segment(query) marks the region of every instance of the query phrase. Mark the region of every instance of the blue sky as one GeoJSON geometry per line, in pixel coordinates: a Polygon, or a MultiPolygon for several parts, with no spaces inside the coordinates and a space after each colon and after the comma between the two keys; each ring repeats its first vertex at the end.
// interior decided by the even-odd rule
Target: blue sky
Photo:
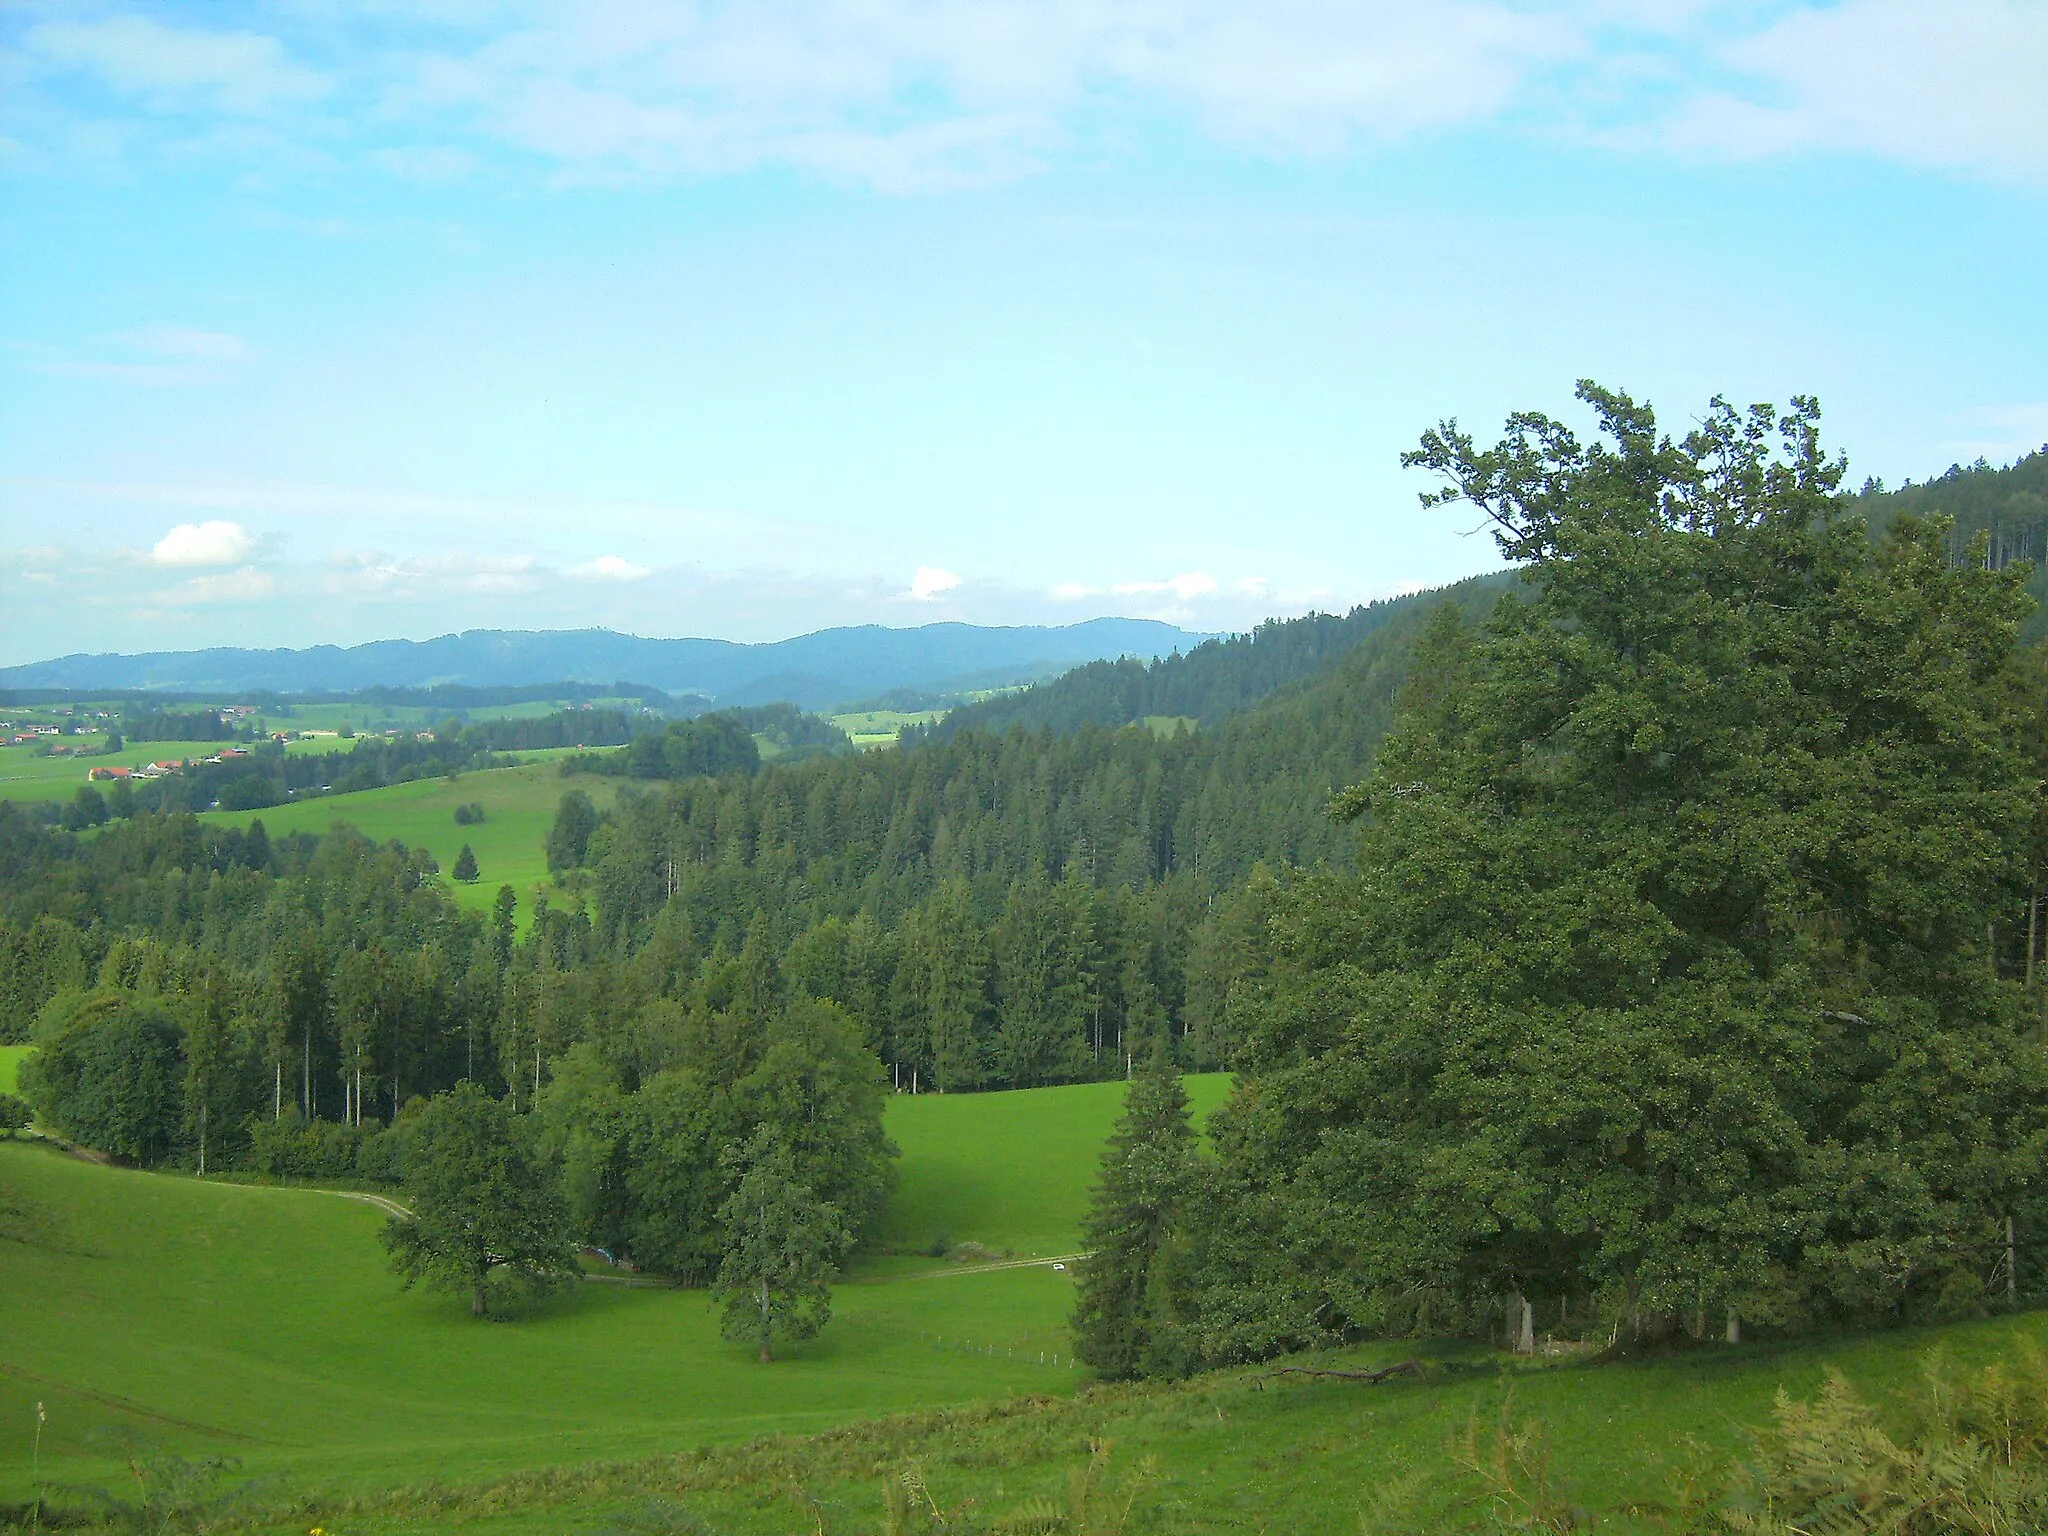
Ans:
{"type": "Polygon", "coordinates": [[[2036,0],[1352,4],[1199,0],[546,5],[494,0],[289,0],[175,5],[14,2],[0,26],[0,663],[82,651],[344,642],[472,628],[601,625],[647,634],[767,639],[847,622],[1062,622],[1121,612],[1215,630],[1455,579],[1495,560],[1455,513],[1421,511],[1398,453],[1446,415],[1484,432],[1517,407],[1569,412],[1572,381],[1588,375],[1651,399],[1677,428],[1718,392],[1742,402],[1815,392],[1854,476],[1923,477],[1959,460],[2007,460],[2048,440],[2048,5],[2036,0]]]}

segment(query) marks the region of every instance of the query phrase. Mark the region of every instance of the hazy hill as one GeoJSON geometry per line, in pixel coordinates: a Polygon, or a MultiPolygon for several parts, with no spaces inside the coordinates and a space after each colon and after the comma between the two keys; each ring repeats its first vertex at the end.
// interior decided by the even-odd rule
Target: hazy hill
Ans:
{"type": "Polygon", "coordinates": [[[947,622],[900,630],[874,625],[829,629],[779,642],[752,644],[710,639],[649,639],[607,631],[470,631],[425,641],[387,640],[356,646],[264,650],[225,648],[134,655],[80,654],[0,670],[0,688],[215,690],[223,693],[345,691],[374,687],[417,687],[448,683],[484,686],[563,681],[604,682],[626,676],[677,694],[700,693],[719,703],[790,702],[811,710],[896,688],[984,687],[1026,681],[1098,659],[1129,655],[1149,657],[1188,648],[1208,638],[1157,621],[1107,618],[1061,627],[991,627],[947,622]]]}

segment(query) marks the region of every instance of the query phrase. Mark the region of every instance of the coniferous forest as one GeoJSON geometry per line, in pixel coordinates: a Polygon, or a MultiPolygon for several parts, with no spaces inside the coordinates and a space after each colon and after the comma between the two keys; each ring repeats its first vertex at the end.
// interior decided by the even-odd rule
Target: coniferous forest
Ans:
{"type": "MultiPolygon", "coordinates": [[[[764,1168],[833,1208],[850,1241],[874,1232],[893,1182],[883,1097],[1133,1077],[1150,1107],[1114,1146],[1081,1313],[1099,1365],[1116,1374],[1173,1373],[1371,1333],[1516,1334],[1539,1314],[1644,1330],[1771,1329],[1969,1312],[2000,1265],[2030,1289],[2048,1256],[2048,1214],[2034,1173],[2048,1144],[2038,960],[2047,734],[2026,541],[2042,460],[1847,496],[1810,404],[1712,412],[1676,440],[1637,402],[1586,386],[1594,438],[1527,414],[1490,448],[1446,425],[1410,456],[1459,510],[1488,518],[1510,570],[1436,593],[1282,623],[1152,663],[1099,663],[862,754],[791,711],[788,755],[763,764],[746,731],[717,715],[647,734],[607,720],[613,746],[566,760],[545,902],[461,911],[421,854],[339,830],[318,838],[222,829],[166,803],[76,831],[0,802],[0,1038],[38,1044],[24,1086],[47,1124],[121,1159],[298,1177],[397,1179],[431,1102],[466,1082],[517,1117],[578,1241],[700,1283],[720,1270],[721,1213],[764,1168]],[[1238,1090],[1199,1149],[1169,1081],[1171,1067],[1234,1070],[1238,1090]],[[624,781],[605,813],[578,787],[596,773],[624,781]],[[1201,1158],[1205,1199],[1181,1198],[1201,1158]]],[[[448,730],[449,753],[515,744],[448,730]]],[[[366,741],[377,783],[409,768],[366,741]]]]}

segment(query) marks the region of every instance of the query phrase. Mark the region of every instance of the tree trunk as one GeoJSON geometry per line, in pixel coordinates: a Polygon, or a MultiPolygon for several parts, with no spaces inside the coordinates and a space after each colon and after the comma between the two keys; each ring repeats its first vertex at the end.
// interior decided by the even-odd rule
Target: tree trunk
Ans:
{"type": "Polygon", "coordinates": [[[770,1310],[770,1295],[767,1280],[763,1278],[759,1288],[761,1325],[759,1360],[761,1364],[772,1364],[770,1310]]]}
{"type": "Polygon", "coordinates": [[[1741,1341],[1741,1332],[1739,1314],[1731,1306],[1727,1314],[1725,1333],[1725,1342],[1730,1345],[1738,1345],[1741,1341]]]}
{"type": "Polygon", "coordinates": [[[2015,1231],[2013,1218],[2009,1214],[2005,1219],[2006,1290],[2009,1303],[2017,1305],[2017,1279],[2015,1231]]]}
{"type": "MultiPolygon", "coordinates": [[[[204,1177],[206,1170],[206,1104],[203,1096],[204,1090],[202,1086],[202,1095],[199,1112],[198,1176],[204,1177]]],[[[2010,1233],[2010,1224],[2008,1220],[2008,1233],[2010,1233]]]]}
{"type": "Polygon", "coordinates": [[[1519,1314],[1515,1350],[1517,1354],[1531,1355],[1535,1353],[1533,1322],[1533,1308],[1527,1298],[1518,1292],[1514,1298],[1519,1314]]]}

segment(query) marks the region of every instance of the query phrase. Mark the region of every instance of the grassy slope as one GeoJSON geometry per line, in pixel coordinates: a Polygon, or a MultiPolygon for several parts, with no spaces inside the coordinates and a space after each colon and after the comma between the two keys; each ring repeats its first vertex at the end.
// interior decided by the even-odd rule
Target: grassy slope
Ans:
{"type": "MultiPolygon", "coordinates": [[[[588,1285],[507,1326],[471,1323],[458,1300],[397,1292],[376,1248],[377,1213],[329,1194],[227,1186],[99,1168],[26,1144],[0,1144],[0,1295],[34,1300],[0,1309],[0,1499],[22,1492],[34,1401],[50,1405],[44,1465],[60,1482],[96,1482],[109,1473],[91,1434],[110,1425],[136,1428],[185,1453],[229,1454],[284,1485],[370,1501],[313,1523],[350,1531],[604,1531],[616,1512],[651,1494],[679,1495],[718,1531],[873,1530],[885,1478],[915,1458],[944,1505],[972,1504],[980,1520],[1059,1493],[1094,1439],[1114,1440],[1113,1478],[1154,1457],[1158,1477],[1141,1499],[1153,1529],[1351,1531],[1370,1492],[1406,1483],[1434,1523],[1469,1490],[1449,1468],[1445,1447],[1474,1416],[1489,1423],[1512,1389],[1515,1414],[1546,1424],[1561,1479],[1599,1509],[1662,1499],[1692,1440],[1722,1465],[1766,1416],[1776,1387],[1810,1393],[1831,1363],[1877,1391],[1909,1384],[1933,1342],[1970,1361],[2045,1332],[2039,1317],[1925,1333],[1691,1354],[1649,1364],[1494,1373],[1484,1350],[1437,1351],[1483,1368],[1377,1388],[1226,1373],[1181,1389],[1116,1390],[1077,1397],[1063,1329],[1070,1283],[1047,1268],[960,1272],[904,1259],[871,1262],[835,1294],[838,1318],[820,1341],[767,1370],[719,1339],[702,1293],[588,1285]],[[576,1464],[444,1505],[384,1490],[576,1464]],[[771,1449],[677,1452],[779,1431],[800,1437],[771,1449]],[[812,1440],[809,1431],[909,1409],[941,1410],[812,1440]]],[[[937,1229],[1024,1251],[1070,1248],[1095,1149],[1118,1108],[1113,1084],[1015,1094],[892,1099],[889,1128],[906,1152],[893,1233],[921,1240],[937,1229]]],[[[1195,1079],[1197,1104],[1214,1104],[1222,1081],[1195,1079]]],[[[1387,1361],[1395,1348],[1377,1345],[1351,1358],[1387,1361]]]]}
{"type": "Polygon", "coordinates": [[[425,849],[448,871],[465,841],[475,849],[481,877],[474,885],[448,884],[457,902],[477,910],[488,910],[500,885],[511,884],[520,893],[522,919],[530,909],[532,893],[550,883],[543,846],[561,796],[570,786],[584,789],[600,807],[608,806],[623,780],[587,775],[564,781],[553,762],[542,759],[513,768],[474,772],[247,812],[207,812],[205,820],[240,826],[260,817],[271,835],[292,831],[324,832],[335,823],[347,823],[379,842],[395,838],[413,848],[425,849]],[[484,805],[485,821],[467,827],[453,820],[456,806],[472,802],[484,805]]]}
{"type": "MultiPolygon", "coordinates": [[[[972,1241],[1027,1257],[1074,1253],[1096,1169],[1094,1151],[1105,1140],[1122,1106],[1122,1084],[1111,1082],[1048,1090],[988,1094],[899,1096],[891,1099],[888,1129],[902,1151],[899,1187],[882,1238],[888,1247],[923,1247],[942,1235],[955,1243],[972,1241]]],[[[1197,1116],[1202,1117],[1225,1097],[1230,1079],[1222,1073],[1187,1078],[1197,1116]]]]}
{"type": "MultiPolygon", "coordinates": [[[[87,1437],[110,1424],[143,1428],[183,1451],[237,1454],[254,1470],[286,1469],[318,1485],[369,1487],[391,1478],[469,1478],[534,1464],[647,1454],[675,1443],[813,1427],[898,1409],[1021,1393],[1067,1392],[1076,1382],[1065,1334],[1070,1278],[1042,1267],[973,1274],[918,1260],[870,1260],[836,1293],[836,1322],[797,1358],[765,1372],[721,1339],[703,1293],[588,1285],[511,1327],[472,1324],[459,1301],[397,1291],[374,1238],[382,1218],[365,1205],[320,1193],[211,1184],[97,1167],[27,1144],[0,1144],[0,1198],[11,1197],[14,1241],[0,1240],[0,1296],[42,1298],[41,1305],[0,1308],[0,1427],[23,1422],[38,1398],[52,1405],[45,1454],[67,1479],[99,1474],[87,1437]]],[[[906,1149],[894,1223],[923,1236],[939,1226],[1009,1249],[1071,1251],[1094,1160],[1122,1102],[1115,1084],[1009,1094],[891,1099],[890,1131],[906,1149]]],[[[21,1488],[26,1447],[0,1429],[0,1499],[21,1488]]],[[[1213,1105],[1224,1080],[1193,1079],[1198,1100],[1213,1105]]]]}
{"type": "Polygon", "coordinates": [[[0,1046],[0,1093],[13,1093],[18,1084],[18,1075],[21,1062],[31,1048],[25,1045],[0,1046]]]}

